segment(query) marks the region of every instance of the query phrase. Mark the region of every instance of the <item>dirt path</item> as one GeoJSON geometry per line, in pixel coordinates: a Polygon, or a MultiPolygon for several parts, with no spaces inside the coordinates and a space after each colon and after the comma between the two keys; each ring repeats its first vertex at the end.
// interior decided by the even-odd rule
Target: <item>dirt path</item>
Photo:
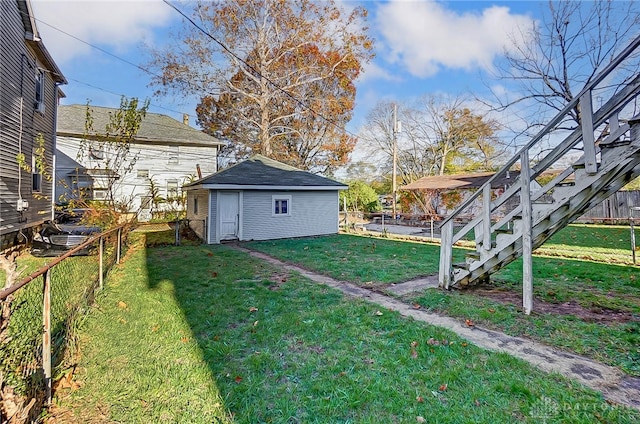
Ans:
{"type": "Polygon", "coordinates": [[[577,381],[590,388],[602,393],[607,400],[635,408],[640,410],[640,378],[630,377],[613,367],[573,354],[562,351],[527,339],[509,336],[503,333],[486,329],[476,326],[468,326],[458,320],[417,309],[392,297],[306,270],[297,266],[286,263],[262,253],[237,247],[257,258],[298,273],[316,282],[333,287],[348,295],[375,303],[387,309],[399,312],[401,315],[450,330],[479,347],[494,351],[505,352],[528,362],[547,372],[556,372],[577,381]]]}

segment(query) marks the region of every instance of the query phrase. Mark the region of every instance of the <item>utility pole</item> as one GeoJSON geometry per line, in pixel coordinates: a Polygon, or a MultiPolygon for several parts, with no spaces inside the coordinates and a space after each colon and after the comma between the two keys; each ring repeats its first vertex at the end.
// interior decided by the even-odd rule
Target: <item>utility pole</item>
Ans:
{"type": "Polygon", "coordinates": [[[393,151],[392,156],[392,194],[393,198],[392,207],[393,219],[396,220],[397,208],[397,184],[396,180],[397,172],[397,133],[399,132],[398,128],[397,115],[397,107],[396,103],[393,103],[393,116],[392,139],[392,144],[393,142],[392,151],[393,151]]]}

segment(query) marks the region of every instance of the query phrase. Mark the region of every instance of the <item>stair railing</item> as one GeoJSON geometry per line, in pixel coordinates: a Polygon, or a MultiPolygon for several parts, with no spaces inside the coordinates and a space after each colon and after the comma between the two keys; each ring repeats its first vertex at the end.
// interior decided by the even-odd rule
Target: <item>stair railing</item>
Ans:
{"type": "Polygon", "coordinates": [[[516,215],[523,219],[523,255],[530,255],[531,247],[531,203],[541,198],[546,193],[573,173],[574,169],[570,166],[542,187],[536,187],[535,179],[566,155],[570,151],[582,142],[583,157],[579,160],[584,162],[585,171],[589,174],[597,174],[598,167],[597,160],[598,148],[596,144],[604,141],[595,138],[595,130],[609,120],[609,133],[604,142],[617,139],[629,130],[629,124],[619,122],[618,114],[630,101],[636,97],[640,88],[640,75],[637,75],[594,113],[592,103],[594,89],[614,72],[628,58],[640,47],[640,36],[638,36],[614,59],[597,75],[551,120],[497,172],[485,182],[483,186],[463,201],[461,205],[441,222],[441,248],[439,270],[439,286],[449,290],[453,280],[453,245],[468,235],[474,229],[476,248],[490,250],[492,246],[491,236],[498,229],[510,223],[516,215]],[[530,153],[564,121],[570,112],[576,108],[580,109],[582,124],[532,167],[529,160],[530,153]],[[507,175],[517,162],[521,171],[518,182],[510,186],[492,201],[492,188],[498,179],[507,175]],[[519,200],[518,205],[507,211],[503,217],[497,214],[498,208],[504,207],[509,201],[519,200]],[[454,223],[466,214],[470,214],[471,218],[461,229],[454,233],[454,223]],[[478,203],[478,198],[482,198],[482,210],[480,214],[473,213],[472,206],[478,203]],[[531,193],[532,183],[535,188],[531,193]]]}

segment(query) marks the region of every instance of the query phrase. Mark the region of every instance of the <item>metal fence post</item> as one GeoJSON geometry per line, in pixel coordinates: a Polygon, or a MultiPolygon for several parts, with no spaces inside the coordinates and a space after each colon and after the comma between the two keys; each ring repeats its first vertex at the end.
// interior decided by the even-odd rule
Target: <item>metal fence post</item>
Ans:
{"type": "Polygon", "coordinates": [[[104,238],[101,236],[99,239],[99,289],[102,290],[103,288],[103,260],[104,242],[104,238]]]}
{"type": "Polygon", "coordinates": [[[117,232],[117,246],[116,259],[116,263],[119,264],[120,263],[121,255],[121,241],[122,243],[121,234],[121,228],[119,228],[117,232]]]}
{"type": "Polygon", "coordinates": [[[176,220],[175,231],[175,244],[176,246],[180,246],[180,220],[178,219],[176,220]]]}
{"type": "Polygon", "coordinates": [[[202,239],[204,244],[207,244],[209,240],[208,239],[208,232],[207,223],[207,219],[203,219],[203,237],[202,239]]]}
{"type": "Polygon", "coordinates": [[[46,270],[43,275],[43,324],[42,359],[42,364],[45,382],[45,401],[47,405],[50,404],[52,395],[52,375],[51,352],[51,289],[50,278],[51,270],[46,270]]]}

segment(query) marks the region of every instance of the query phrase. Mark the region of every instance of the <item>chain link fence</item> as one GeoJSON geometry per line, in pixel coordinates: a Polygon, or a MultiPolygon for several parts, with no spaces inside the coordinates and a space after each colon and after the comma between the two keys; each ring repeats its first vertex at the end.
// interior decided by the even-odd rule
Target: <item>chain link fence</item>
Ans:
{"type": "Polygon", "coordinates": [[[96,291],[101,289],[106,272],[119,261],[128,227],[122,226],[93,237],[60,257],[54,258],[51,262],[20,281],[11,281],[11,272],[7,273],[7,285],[0,292],[1,311],[0,324],[0,423],[19,423],[35,421],[43,409],[51,400],[52,382],[62,375],[74,363],[76,328],[81,318],[93,302],[96,291]]]}

